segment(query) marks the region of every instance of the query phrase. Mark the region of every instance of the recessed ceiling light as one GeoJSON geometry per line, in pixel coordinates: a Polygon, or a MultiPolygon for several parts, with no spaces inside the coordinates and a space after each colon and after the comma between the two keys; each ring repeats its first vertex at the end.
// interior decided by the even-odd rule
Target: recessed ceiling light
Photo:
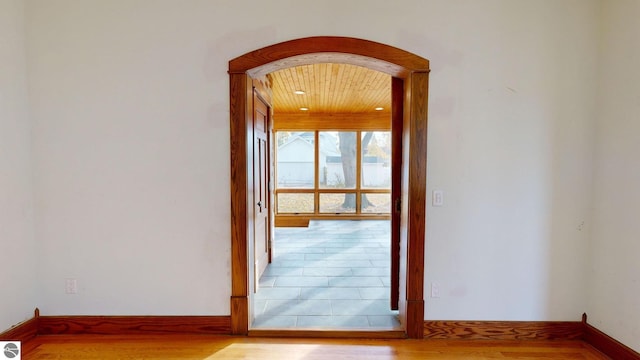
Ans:
{"type": "Polygon", "coordinates": [[[381,111],[385,109],[382,107],[376,107],[375,110],[377,111],[381,111]]]}
{"type": "Polygon", "coordinates": [[[304,95],[305,93],[305,91],[301,90],[298,90],[294,91],[295,94],[300,95],[304,95]]]}
{"type": "Polygon", "coordinates": [[[310,109],[306,107],[301,107],[300,110],[303,111],[307,111],[310,109]]]}

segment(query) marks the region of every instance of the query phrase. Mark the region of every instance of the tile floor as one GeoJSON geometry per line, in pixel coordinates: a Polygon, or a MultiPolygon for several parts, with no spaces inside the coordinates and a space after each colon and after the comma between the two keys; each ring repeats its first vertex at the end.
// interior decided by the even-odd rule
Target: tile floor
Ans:
{"type": "Polygon", "coordinates": [[[273,261],[266,270],[259,283],[259,289],[254,298],[254,312],[257,316],[251,328],[320,328],[343,329],[398,329],[400,325],[397,319],[397,312],[389,310],[390,284],[390,221],[378,220],[350,221],[343,220],[311,221],[309,228],[275,228],[273,261]]]}

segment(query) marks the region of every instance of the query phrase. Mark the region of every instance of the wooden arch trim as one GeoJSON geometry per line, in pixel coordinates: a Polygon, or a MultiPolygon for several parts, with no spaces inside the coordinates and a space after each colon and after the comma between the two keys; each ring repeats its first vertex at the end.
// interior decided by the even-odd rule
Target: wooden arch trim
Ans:
{"type": "Polygon", "coordinates": [[[371,41],[346,37],[311,37],[292,40],[280,43],[256,50],[229,61],[229,73],[249,73],[254,76],[265,74],[282,69],[294,66],[325,62],[345,63],[362,66],[389,74],[396,77],[406,78],[411,72],[429,72],[429,61],[412,53],[387,45],[371,41]]]}
{"type": "Polygon", "coordinates": [[[253,225],[251,216],[253,188],[253,171],[249,158],[252,154],[252,101],[253,85],[252,78],[292,66],[325,62],[344,63],[362,66],[392,75],[395,87],[403,89],[402,109],[402,196],[400,254],[401,281],[400,286],[400,312],[407,336],[413,338],[423,338],[424,310],[424,269],[427,150],[427,117],[429,61],[416,55],[394,47],[366,40],[344,37],[310,37],[283,42],[253,51],[229,61],[230,89],[230,138],[231,254],[232,291],[231,296],[231,326],[233,334],[249,334],[249,243],[253,225]]]}

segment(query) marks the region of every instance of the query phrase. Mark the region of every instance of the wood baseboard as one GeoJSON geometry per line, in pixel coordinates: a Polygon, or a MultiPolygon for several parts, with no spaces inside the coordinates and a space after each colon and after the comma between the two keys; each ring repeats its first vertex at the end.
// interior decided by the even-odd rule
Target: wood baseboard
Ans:
{"type": "Polygon", "coordinates": [[[583,326],[581,322],[532,321],[424,321],[424,339],[472,340],[580,340],[583,336],[583,326]]]}
{"type": "Polygon", "coordinates": [[[598,329],[587,323],[587,317],[585,313],[583,316],[583,332],[584,330],[583,340],[604,354],[615,360],[640,360],[640,353],[637,352],[616,340],[598,329]]]}
{"type": "Polygon", "coordinates": [[[38,335],[68,335],[72,334],[113,335],[154,335],[173,334],[196,335],[209,335],[230,334],[231,330],[230,316],[40,316],[38,323],[38,335]]]}
{"type": "Polygon", "coordinates": [[[640,354],[587,323],[587,317],[583,315],[582,322],[564,322],[546,321],[540,322],[506,321],[424,321],[424,339],[465,340],[581,340],[589,344],[604,354],[615,360],[640,360],[640,354]]]}
{"type": "Polygon", "coordinates": [[[18,341],[25,342],[32,339],[38,335],[39,314],[39,310],[35,309],[34,317],[15,326],[1,333],[0,334],[0,341],[18,341]]]}
{"type": "MultiPolygon", "coordinates": [[[[226,335],[231,334],[231,316],[41,316],[37,308],[33,318],[0,333],[0,341],[19,341],[26,342],[40,335],[226,335]]],[[[587,318],[584,314],[581,322],[566,322],[544,321],[539,322],[519,321],[424,321],[424,339],[463,340],[583,340],[612,359],[621,360],[640,360],[640,354],[587,323],[587,318]]],[[[249,336],[273,337],[376,338],[402,338],[406,335],[401,331],[382,332],[374,331],[270,330],[250,330],[249,336]]]]}

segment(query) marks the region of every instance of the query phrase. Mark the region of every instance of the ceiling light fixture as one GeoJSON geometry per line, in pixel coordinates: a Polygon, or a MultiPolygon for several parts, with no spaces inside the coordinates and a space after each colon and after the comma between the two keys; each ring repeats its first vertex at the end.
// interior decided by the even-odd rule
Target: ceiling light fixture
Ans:
{"type": "Polygon", "coordinates": [[[307,111],[310,109],[306,107],[301,107],[300,110],[303,111],[307,111]]]}
{"type": "Polygon", "coordinates": [[[376,107],[375,110],[377,111],[381,111],[385,109],[382,107],[376,107]]]}
{"type": "Polygon", "coordinates": [[[300,95],[304,95],[305,93],[305,91],[301,90],[298,90],[294,91],[295,94],[300,95]]]}

